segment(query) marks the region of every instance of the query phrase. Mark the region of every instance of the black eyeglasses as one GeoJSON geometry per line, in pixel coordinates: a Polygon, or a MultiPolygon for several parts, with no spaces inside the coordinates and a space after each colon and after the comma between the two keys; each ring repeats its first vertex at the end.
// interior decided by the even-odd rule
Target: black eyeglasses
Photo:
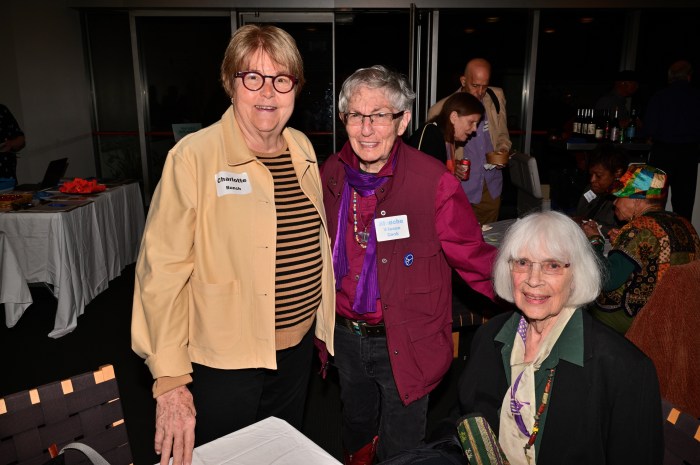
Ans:
{"type": "Polygon", "coordinates": [[[377,113],[366,115],[355,112],[344,113],[343,116],[345,123],[350,126],[361,126],[363,123],[365,118],[369,118],[371,126],[388,126],[396,119],[402,116],[406,111],[402,111],[397,113],[377,113]]]}
{"type": "Polygon", "coordinates": [[[287,93],[291,91],[298,82],[298,78],[292,75],[286,74],[281,74],[274,76],[266,75],[253,71],[242,71],[234,73],[234,78],[241,78],[243,84],[245,88],[251,91],[259,91],[264,85],[266,77],[272,80],[272,84],[275,90],[280,93],[287,93]]]}

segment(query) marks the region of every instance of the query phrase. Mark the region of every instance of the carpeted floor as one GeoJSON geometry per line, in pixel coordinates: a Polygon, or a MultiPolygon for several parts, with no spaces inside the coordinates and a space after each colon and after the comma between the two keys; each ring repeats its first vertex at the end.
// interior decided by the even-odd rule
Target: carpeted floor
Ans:
{"type": "MultiPolygon", "coordinates": [[[[14,328],[6,328],[3,323],[0,327],[0,397],[95,369],[106,364],[114,365],[121,395],[128,433],[135,465],[152,464],[159,460],[153,451],[154,402],[151,396],[151,376],[142,360],[130,350],[131,301],[133,290],[134,268],[132,264],[124,270],[121,276],[110,282],[108,289],[98,296],[87,306],[83,315],[79,317],[77,330],[63,337],[53,340],[46,335],[52,330],[57,302],[46,288],[39,286],[31,288],[35,304],[30,306],[14,328]]],[[[310,384],[306,415],[303,433],[338,459],[342,461],[342,450],[340,442],[340,411],[339,388],[336,373],[332,369],[325,381],[315,374],[310,384]]],[[[431,395],[429,414],[429,428],[446,415],[456,397],[456,378],[464,363],[463,357],[457,359],[444,381],[431,395]]],[[[466,331],[464,341],[470,338],[470,331],[466,331]]]]}

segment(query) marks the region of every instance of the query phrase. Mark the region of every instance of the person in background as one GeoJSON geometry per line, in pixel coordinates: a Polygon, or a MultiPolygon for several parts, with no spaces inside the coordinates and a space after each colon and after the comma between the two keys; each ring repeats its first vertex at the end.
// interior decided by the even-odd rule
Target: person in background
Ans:
{"type": "Polygon", "coordinates": [[[663,455],[663,434],[659,385],[653,362],[630,342],[595,320],[583,308],[597,296],[601,286],[601,266],[581,229],[575,222],[560,212],[548,211],[531,214],[516,222],[505,234],[494,268],[494,288],[498,296],[515,304],[518,310],[496,315],[478,329],[473,341],[468,364],[458,383],[460,413],[464,415],[479,412],[489,423],[511,465],[591,465],[661,464],[663,455]]]}
{"type": "Polygon", "coordinates": [[[172,454],[174,465],[191,464],[193,448],[273,415],[300,429],[313,357],[314,332],[332,354],[335,311],[331,252],[321,198],[320,175],[313,147],[304,134],[286,126],[304,81],[302,58],[291,35],[275,26],[246,25],[238,29],[230,40],[221,67],[221,81],[232,103],[219,122],[182,138],[170,152],[152,201],[136,267],[132,328],[132,348],[145,360],[155,380],[153,391],[156,402],[155,450],[165,465],[172,454]]]}
{"type": "MultiPolygon", "coordinates": [[[[460,79],[461,86],[458,92],[468,92],[481,101],[485,108],[485,114],[478,126],[475,135],[465,147],[462,155],[458,150],[457,159],[466,158],[471,160],[470,178],[463,181],[462,186],[474,210],[475,215],[481,224],[491,223],[498,220],[503,185],[502,166],[487,164],[486,154],[493,151],[508,154],[512,145],[507,126],[506,101],[502,89],[489,86],[491,71],[491,64],[483,58],[474,58],[467,63],[464,74],[460,79]]],[[[443,98],[428,110],[428,121],[439,114],[447,98],[443,98]]]]}
{"type": "Polygon", "coordinates": [[[336,291],[335,365],[338,369],[342,404],[342,437],[346,465],[372,464],[375,456],[381,461],[403,450],[421,445],[426,433],[428,395],[439,383],[452,363],[451,267],[477,292],[492,299],[491,264],[497,250],[483,241],[481,230],[458,180],[446,170],[444,164],[404,143],[400,137],[410,122],[412,105],[415,95],[404,76],[378,65],[357,70],[343,83],[339,96],[338,108],[349,139],[340,152],[331,156],[322,167],[324,202],[332,241],[336,291]]]}
{"type": "Polygon", "coordinates": [[[621,225],[615,216],[613,204],[615,197],[610,194],[609,190],[613,183],[620,178],[627,169],[628,161],[626,153],[622,150],[610,144],[603,144],[590,153],[587,161],[590,178],[590,183],[585,193],[581,195],[576,209],[575,218],[580,221],[593,220],[600,226],[603,236],[607,237],[610,230],[621,225]]]}
{"type": "Polygon", "coordinates": [[[462,180],[467,176],[463,169],[455,172],[456,152],[457,146],[464,145],[474,133],[485,111],[481,102],[469,93],[461,92],[454,94],[447,99],[441,111],[437,116],[426,122],[420,130],[412,134],[407,143],[414,147],[446,164],[449,170],[454,173],[462,180]]]}
{"type": "Polygon", "coordinates": [[[672,194],[671,199],[673,211],[691,220],[695,201],[699,157],[700,131],[700,90],[691,86],[692,66],[688,61],[682,60],[672,64],[668,71],[668,87],[653,95],[647,108],[645,128],[652,141],[649,163],[665,171],[668,175],[672,194]]]}
{"type": "Polygon", "coordinates": [[[17,184],[16,170],[17,160],[16,153],[26,146],[25,136],[13,115],[5,105],[0,104],[0,190],[11,189],[17,184]]]}
{"type": "Polygon", "coordinates": [[[639,87],[639,80],[636,72],[631,70],[625,70],[617,73],[614,79],[613,88],[607,93],[599,98],[595,104],[595,110],[607,110],[612,118],[616,109],[618,112],[618,118],[622,127],[625,128],[629,124],[630,116],[631,97],[636,93],[639,87]]]}
{"type": "MultiPolygon", "coordinates": [[[[696,231],[687,219],[675,213],[664,210],[668,185],[666,172],[645,164],[632,164],[616,184],[613,194],[617,198],[614,203],[616,217],[626,224],[618,230],[612,230],[610,235],[612,248],[604,260],[609,273],[602,292],[590,309],[594,316],[623,335],[629,328],[635,316],[642,309],[669,268],[700,258],[700,240],[696,231]]],[[[602,259],[604,239],[599,235],[596,221],[589,221],[581,227],[602,259]]]]}

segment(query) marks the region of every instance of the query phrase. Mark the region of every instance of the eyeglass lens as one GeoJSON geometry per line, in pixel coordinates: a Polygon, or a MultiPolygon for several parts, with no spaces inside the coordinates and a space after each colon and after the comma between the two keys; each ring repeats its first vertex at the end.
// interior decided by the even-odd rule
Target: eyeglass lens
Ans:
{"type": "Polygon", "coordinates": [[[235,74],[235,78],[241,78],[244,86],[249,90],[254,91],[260,90],[264,86],[265,80],[268,78],[272,80],[273,87],[277,92],[284,93],[290,92],[294,87],[297,81],[295,77],[290,75],[284,74],[273,76],[267,75],[263,75],[257,72],[251,71],[247,71],[245,72],[239,72],[235,74]]]}
{"type": "Polygon", "coordinates": [[[369,119],[371,125],[376,126],[387,126],[391,124],[393,120],[397,119],[405,113],[403,111],[396,113],[376,113],[367,115],[355,112],[345,113],[345,123],[351,126],[359,126],[363,124],[365,117],[369,119]]]}
{"type": "Polygon", "coordinates": [[[512,271],[519,273],[529,273],[535,264],[539,264],[543,274],[563,274],[566,268],[570,267],[570,264],[561,262],[554,260],[549,260],[538,262],[531,261],[523,258],[515,259],[510,261],[512,271]]]}

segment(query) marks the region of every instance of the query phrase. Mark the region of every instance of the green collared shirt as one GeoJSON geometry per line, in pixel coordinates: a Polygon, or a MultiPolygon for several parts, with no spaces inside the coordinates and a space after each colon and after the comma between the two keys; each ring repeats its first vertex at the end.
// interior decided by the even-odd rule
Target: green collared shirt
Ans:
{"type": "MultiPolygon", "coordinates": [[[[539,369],[535,373],[535,387],[536,399],[542,399],[549,369],[556,368],[560,360],[564,360],[570,363],[583,367],[584,349],[582,310],[578,309],[573,314],[552,349],[548,357],[544,360],[539,369]]],[[[516,311],[506,322],[496,336],[495,341],[503,343],[502,354],[503,367],[505,371],[508,385],[512,386],[510,359],[521,315],[516,311]]],[[[546,408],[540,420],[539,431],[535,443],[535,455],[539,456],[539,448],[544,432],[549,408],[546,408]]],[[[550,395],[550,402],[555,393],[557,374],[554,375],[550,395]]]]}

